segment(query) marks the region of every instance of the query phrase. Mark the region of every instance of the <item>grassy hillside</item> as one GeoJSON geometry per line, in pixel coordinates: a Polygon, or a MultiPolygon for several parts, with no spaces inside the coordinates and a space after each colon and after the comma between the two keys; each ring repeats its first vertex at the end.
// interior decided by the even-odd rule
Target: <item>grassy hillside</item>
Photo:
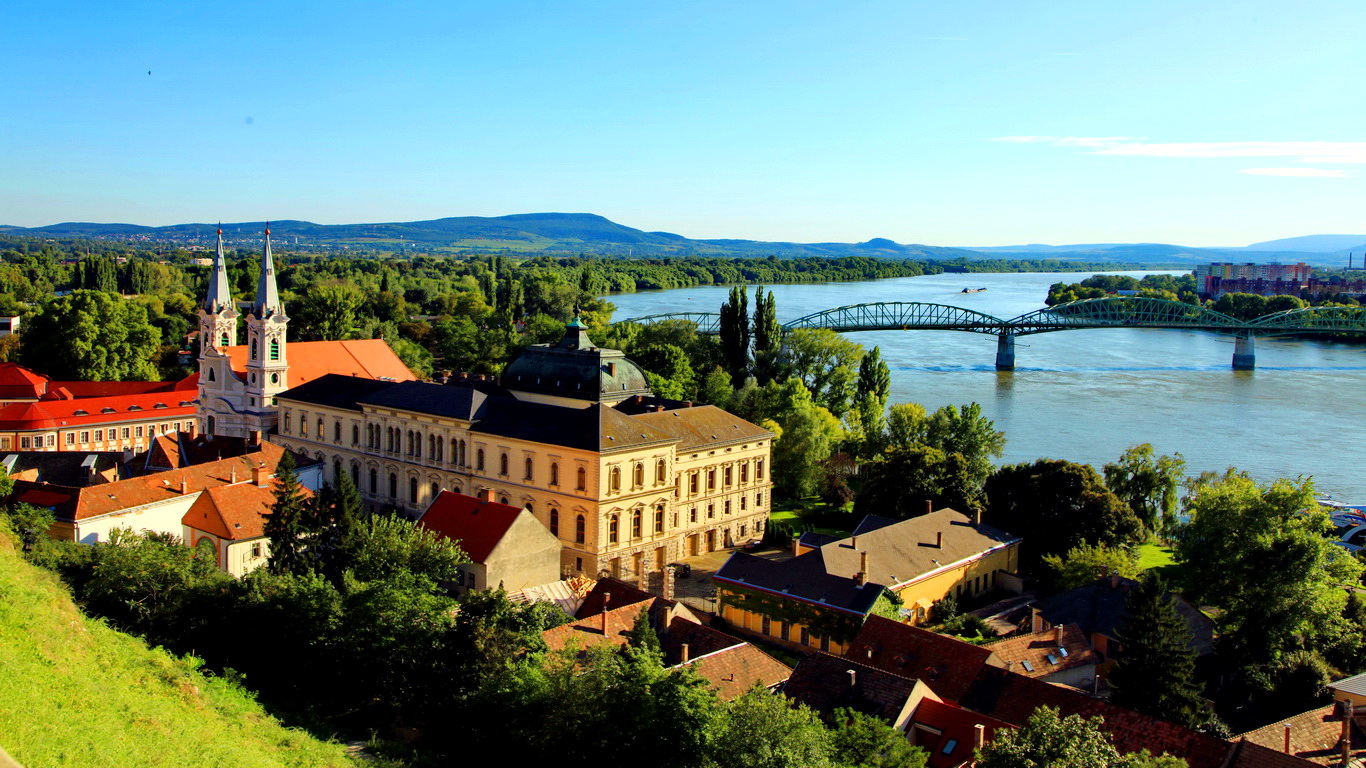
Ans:
{"type": "Polygon", "coordinates": [[[202,675],[185,662],[82,615],[56,577],[23,561],[0,529],[0,745],[27,768],[82,768],[219,766],[241,768],[276,766],[356,766],[340,744],[322,742],[303,732],[286,728],[268,715],[248,694],[223,680],[202,675]]]}

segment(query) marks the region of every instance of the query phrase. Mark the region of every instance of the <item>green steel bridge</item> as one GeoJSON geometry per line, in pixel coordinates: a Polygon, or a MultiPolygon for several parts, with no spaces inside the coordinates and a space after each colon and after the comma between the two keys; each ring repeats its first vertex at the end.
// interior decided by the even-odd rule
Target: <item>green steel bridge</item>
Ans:
{"type": "MultiPolygon", "coordinates": [[[[1036,310],[1011,319],[1003,319],[962,307],[922,302],[880,302],[840,307],[813,313],[782,325],[784,332],[805,328],[824,328],[839,332],[901,330],[944,330],[980,333],[998,336],[996,367],[1000,370],[1013,370],[1015,362],[1015,337],[1040,333],[1101,328],[1153,328],[1199,330],[1231,336],[1235,341],[1232,365],[1236,369],[1255,368],[1255,337],[1307,333],[1333,333],[1366,334],[1366,307],[1314,307],[1283,311],[1245,321],[1196,305],[1162,299],[1139,297],[1109,297],[1071,302],[1036,310]]],[[[717,313],[691,312],[650,315],[619,321],[625,323],[649,324],[667,321],[685,321],[695,324],[700,334],[719,334],[721,316],[717,313]]]]}

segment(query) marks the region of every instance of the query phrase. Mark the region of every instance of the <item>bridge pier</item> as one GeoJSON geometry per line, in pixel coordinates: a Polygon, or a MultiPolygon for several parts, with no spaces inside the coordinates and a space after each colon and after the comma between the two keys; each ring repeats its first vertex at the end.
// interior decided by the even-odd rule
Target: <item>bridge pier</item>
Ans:
{"type": "Polygon", "coordinates": [[[1014,370],[1015,366],[1015,335],[1010,333],[1003,333],[998,336],[998,345],[995,366],[997,370],[1014,370]]]}
{"type": "Polygon", "coordinates": [[[1235,337],[1235,343],[1232,364],[1233,370],[1255,370],[1255,348],[1254,337],[1250,334],[1240,334],[1235,337]]]}

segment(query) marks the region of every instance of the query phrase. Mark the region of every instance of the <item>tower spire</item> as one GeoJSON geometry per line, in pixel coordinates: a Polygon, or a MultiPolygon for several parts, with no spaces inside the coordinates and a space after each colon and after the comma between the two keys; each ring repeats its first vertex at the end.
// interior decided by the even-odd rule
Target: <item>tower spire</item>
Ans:
{"type": "Polygon", "coordinates": [[[283,308],[280,302],[273,263],[270,236],[269,222],[267,222],[265,232],[265,242],[256,296],[253,308],[253,313],[257,317],[263,319],[277,312],[282,312],[283,308]]]}
{"type": "Polygon", "coordinates": [[[203,308],[210,313],[215,313],[232,304],[232,298],[226,269],[221,226],[221,221],[217,233],[217,241],[212,273],[208,282],[208,288],[203,308]]]}

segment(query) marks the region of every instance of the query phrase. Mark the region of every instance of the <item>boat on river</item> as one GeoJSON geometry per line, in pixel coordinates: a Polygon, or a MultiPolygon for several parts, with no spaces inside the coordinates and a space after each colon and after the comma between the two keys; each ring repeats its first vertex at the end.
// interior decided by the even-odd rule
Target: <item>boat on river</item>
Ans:
{"type": "Polygon", "coordinates": [[[969,293],[973,293],[984,292],[988,290],[986,287],[980,287],[978,288],[963,288],[960,292],[965,294],[969,293]]]}

